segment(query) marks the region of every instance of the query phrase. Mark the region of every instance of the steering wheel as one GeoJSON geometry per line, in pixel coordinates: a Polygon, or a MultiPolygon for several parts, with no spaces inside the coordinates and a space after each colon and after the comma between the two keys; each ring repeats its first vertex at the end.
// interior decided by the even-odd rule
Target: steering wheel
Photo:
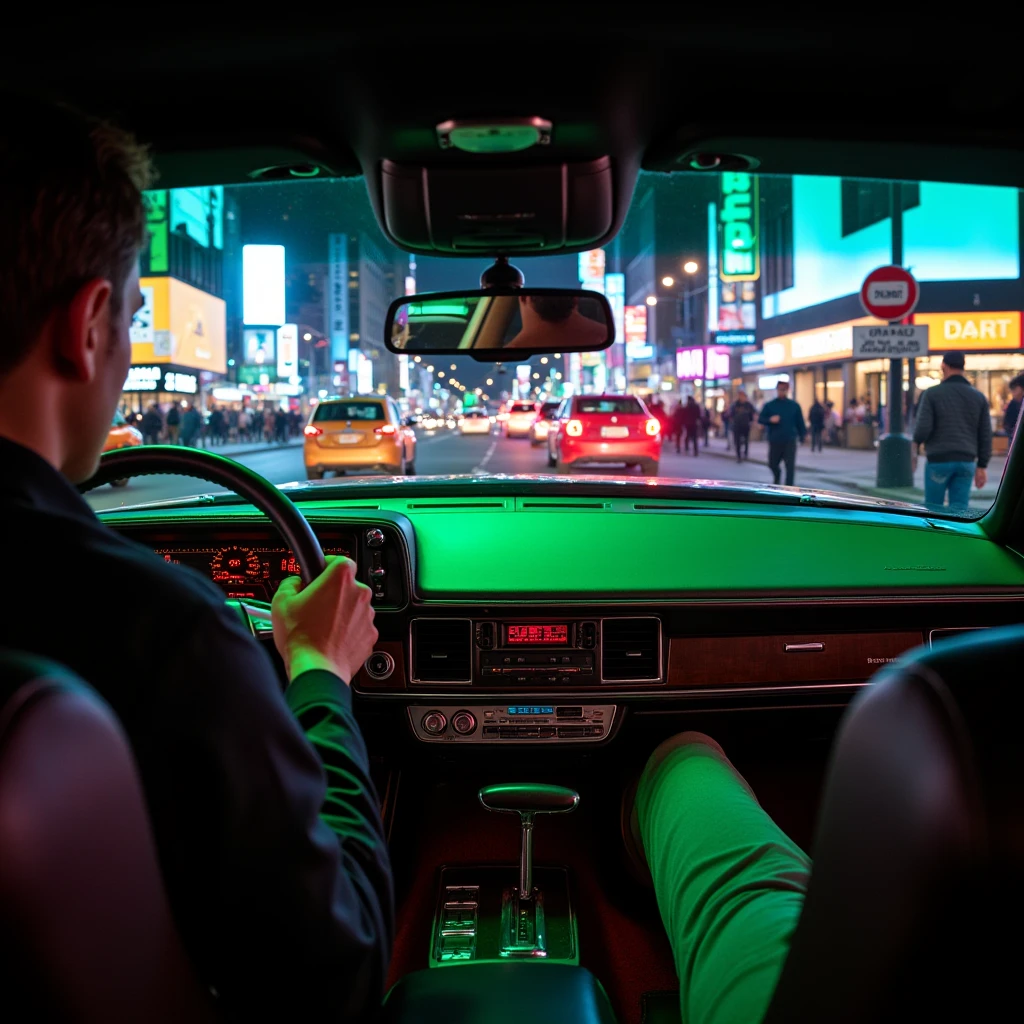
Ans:
{"type": "Polygon", "coordinates": [[[102,455],[99,466],[93,477],[79,486],[79,491],[83,493],[114,480],[143,475],[168,474],[196,477],[229,489],[264,513],[281,535],[299,562],[301,579],[307,586],[326,569],[325,558],[318,539],[298,507],[284,494],[264,477],[235,461],[204,450],[170,445],[154,445],[113,450],[102,455]]]}

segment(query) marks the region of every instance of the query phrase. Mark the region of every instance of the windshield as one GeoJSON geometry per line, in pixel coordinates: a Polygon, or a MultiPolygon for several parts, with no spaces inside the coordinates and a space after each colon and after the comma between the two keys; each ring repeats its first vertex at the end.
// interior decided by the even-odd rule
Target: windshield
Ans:
{"type": "MultiPolygon", "coordinates": [[[[336,179],[147,192],[149,242],[141,266],[144,303],[132,330],[132,366],[121,404],[133,424],[156,403],[162,422],[159,441],[187,434],[175,421],[194,403],[203,421],[191,443],[221,446],[278,483],[307,479],[302,424],[311,419],[382,419],[383,408],[358,396],[391,397],[421,443],[415,462],[418,475],[522,473],[727,481],[759,489],[773,484],[910,503],[949,515],[979,516],[994,500],[1024,394],[1019,190],[959,183],[689,173],[641,173],[623,230],[605,248],[575,255],[515,259],[530,286],[593,288],[606,294],[615,316],[616,342],[602,352],[554,353],[495,364],[460,357],[393,355],[383,346],[386,308],[396,296],[476,287],[490,259],[412,257],[386,242],[376,223],[361,179],[336,179]],[[860,291],[871,271],[890,264],[906,267],[919,284],[919,302],[895,329],[863,308],[860,291]],[[578,410],[636,414],[642,399],[658,427],[610,425],[574,436],[565,411],[544,433],[521,425],[519,416],[571,397],[581,398],[578,410]],[[471,405],[495,419],[491,434],[452,431],[461,410],[471,405]],[[274,440],[273,451],[251,453],[259,438],[274,440]]],[[[196,492],[194,484],[143,478],[116,495],[94,495],[98,505],[196,492]]],[[[358,468],[326,474],[341,485],[367,471],[358,468]]]]}

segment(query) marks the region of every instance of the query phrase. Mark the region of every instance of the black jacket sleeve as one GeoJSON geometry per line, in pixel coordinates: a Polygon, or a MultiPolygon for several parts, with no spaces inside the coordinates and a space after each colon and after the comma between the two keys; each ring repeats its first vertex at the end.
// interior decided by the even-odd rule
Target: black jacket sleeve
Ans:
{"type": "Polygon", "coordinates": [[[393,893],[388,853],[364,744],[351,711],[351,695],[341,680],[327,672],[309,672],[295,680],[284,698],[271,659],[225,608],[209,610],[182,632],[177,654],[155,674],[156,685],[167,685],[159,721],[150,722],[151,742],[138,745],[152,756],[174,758],[173,792],[156,795],[177,811],[154,818],[169,884],[190,889],[170,893],[184,938],[205,981],[215,989],[228,1019],[361,1020],[379,1007],[393,938],[393,893]]]}

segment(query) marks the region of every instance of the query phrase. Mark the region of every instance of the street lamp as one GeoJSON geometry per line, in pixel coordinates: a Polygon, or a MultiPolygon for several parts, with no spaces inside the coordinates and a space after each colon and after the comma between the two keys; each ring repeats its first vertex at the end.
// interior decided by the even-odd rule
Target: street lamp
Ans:
{"type": "Polygon", "coordinates": [[[671,275],[667,275],[663,277],[661,282],[664,287],[669,288],[673,287],[675,280],[671,275]]]}
{"type": "Polygon", "coordinates": [[[652,294],[647,296],[645,301],[647,305],[651,307],[656,306],[658,301],[657,296],[652,294]]]}
{"type": "Polygon", "coordinates": [[[686,274],[695,274],[699,270],[699,266],[696,261],[690,260],[684,263],[682,268],[686,274]]]}

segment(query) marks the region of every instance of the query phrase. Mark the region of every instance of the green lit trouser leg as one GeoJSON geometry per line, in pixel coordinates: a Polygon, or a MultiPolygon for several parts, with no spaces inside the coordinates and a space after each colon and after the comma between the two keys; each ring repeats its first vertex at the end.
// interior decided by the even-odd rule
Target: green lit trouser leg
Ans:
{"type": "Polygon", "coordinates": [[[661,744],[650,758],[637,790],[636,809],[644,850],[652,874],[659,910],[672,947],[679,981],[683,1024],[755,1024],[762,1019],[776,985],[803,902],[809,878],[810,860],[771,820],[715,742],[697,733],[684,733],[661,744]]]}

